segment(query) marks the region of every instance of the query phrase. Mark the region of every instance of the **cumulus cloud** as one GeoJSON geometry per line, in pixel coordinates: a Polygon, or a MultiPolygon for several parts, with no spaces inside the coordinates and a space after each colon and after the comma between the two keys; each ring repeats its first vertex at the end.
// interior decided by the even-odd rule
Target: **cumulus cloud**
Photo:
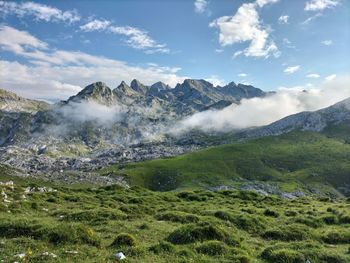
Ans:
{"type": "Polygon", "coordinates": [[[219,42],[222,46],[226,46],[244,42],[250,42],[249,46],[244,50],[238,51],[234,54],[234,57],[243,54],[246,56],[258,57],[262,57],[266,58],[272,55],[278,57],[280,53],[274,41],[269,38],[269,29],[262,24],[257,9],[269,3],[273,3],[278,2],[271,0],[258,0],[257,2],[251,3],[245,3],[239,7],[236,13],[232,16],[223,16],[213,21],[208,25],[219,29],[219,42]]]}
{"type": "Polygon", "coordinates": [[[208,4],[208,1],[206,0],[195,0],[194,4],[195,12],[200,13],[204,13],[208,4]]]}
{"type": "Polygon", "coordinates": [[[309,0],[311,1],[307,1],[305,5],[304,10],[309,11],[321,11],[325,9],[332,8],[336,7],[339,3],[339,0],[309,0]]]}
{"type": "Polygon", "coordinates": [[[245,73],[241,73],[237,75],[240,77],[247,77],[249,75],[245,73]]]}
{"type": "Polygon", "coordinates": [[[155,65],[138,66],[136,65],[131,66],[125,62],[99,56],[95,56],[79,51],[69,51],[50,48],[48,44],[31,35],[27,32],[18,30],[12,27],[2,26],[0,29],[0,48],[26,59],[27,63],[4,60],[1,61],[0,82],[1,87],[11,90],[29,98],[40,98],[54,100],[61,99],[65,99],[69,96],[74,94],[86,85],[101,79],[113,88],[115,86],[123,80],[130,81],[135,77],[148,85],[158,81],[162,81],[173,86],[182,81],[187,77],[176,74],[181,68],[155,65]]]}
{"type": "Polygon", "coordinates": [[[112,25],[111,21],[95,19],[81,26],[80,25],[80,29],[86,32],[99,31],[105,31],[110,32],[114,34],[121,35],[126,37],[125,41],[127,44],[129,46],[136,49],[143,50],[148,54],[159,53],[168,53],[171,51],[167,48],[166,44],[159,44],[157,41],[150,37],[147,31],[135,27],[127,26],[116,26],[112,25]]]}
{"type": "Polygon", "coordinates": [[[287,67],[284,71],[284,73],[288,74],[292,74],[300,70],[300,65],[295,65],[297,66],[293,66],[287,67]]]}
{"type": "Polygon", "coordinates": [[[288,24],[289,16],[287,15],[283,15],[278,18],[278,22],[281,24],[288,24]]]}
{"type": "Polygon", "coordinates": [[[314,78],[315,79],[320,78],[320,75],[319,74],[311,73],[313,74],[309,74],[305,77],[310,78],[314,78]]]}
{"type": "Polygon", "coordinates": [[[331,74],[333,75],[330,75],[326,77],[325,78],[326,81],[330,81],[334,80],[337,76],[336,74],[331,74]]]}
{"type": "Polygon", "coordinates": [[[169,49],[167,48],[165,44],[160,44],[158,43],[148,35],[148,32],[134,27],[128,26],[113,26],[109,27],[109,29],[112,33],[117,34],[123,35],[127,37],[126,42],[128,45],[136,49],[146,50],[146,53],[169,53],[169,49]]]}
{"type": "Polygon", "coordinates": [[[183,119],[173,127],[172,132],[176,134],[188,131],[192,129],[199,129],[205,131],[227,131],[257,126],[266,125],[285,117],[303,111],[314,111],[331,105],[346,98],[350,97],[350,76],[344,76],[323,83],[318,88],[309,88],[304,86],[300,86],[291,88],[281,88],[274,94],[261,98],[243,99],[239,105],[231,105],[221,110],[210,110],[198,113],[183,119]]]}
{"type": "Polygon", "coordinates": [[[322,44],[326,46],[329,46],[333,44],[333,41],[331,40],[325,40],[320,42],[322,43],[322,44]]]}
{"type": "Polygon", "coordinates": [[[49,22],[64,22],[71,23],[76,22],[80,20],[80,15],[74,10],[63,11],[57,8],[50,6],[33,2],[19,2],[19,3],[11,1],[0,1],[0,12],[4,15],[15,15],[19,17],[31,16],[38,20],[49,22]]]}
{"type": "Polygon", "coordinates": [[[94,31],[105,30],[111,23],[111,22],[107,20],[103,20],[95,19],[81,26],[80,27],[81,30],[88,32],[94,31]]]}

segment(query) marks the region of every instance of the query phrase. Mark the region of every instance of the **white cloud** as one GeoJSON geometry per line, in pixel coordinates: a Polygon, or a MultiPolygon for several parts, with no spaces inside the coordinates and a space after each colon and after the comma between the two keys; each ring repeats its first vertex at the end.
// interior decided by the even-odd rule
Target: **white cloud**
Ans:
{"type": "Polygon", "coordinates": [[[301,69],[300,65],[295,65],[297,66],[293,66],[287,67],[284,71],[284,73],[291,74],[295,73],[296,72],[301,69]]]}
{"type": "Polygon", "coordinates": [[[301,86],[290,88],[282,88],[272,95],[261,98],[243,99],[240,105],[231,105],[221,110],[210,110],[198,113],[185,118],[175,125],[172,130],[175,133],[185,132],[192,129],[199,129],[205,131],[227,131],[269,124],[282,118],[302,111],[314,111],[331,105],[346,98],[350,97],[350,76],[344,76],[344,77],[323,83],[317,88],[306,86],[301,86]]]}
{"type": "Polygon", "coordinates": [[[287,15],[283,15],[278,18],[278,22],[281,24],[288,24],[289,16],[287,15]]]}
{"type": "Polygon", "coordinates": [[[334,80],[337,76],[336,74],[331,74],[333,75],[330,75],[326,77],[325,78],[326,81],[330,81],[334,80]]]}
{"type": "Polygon", "coordinates": [[[257,8],[269,3],[273,3],[277,1],[267,0],[262,0],[255,3],[245,3],[239,7],[235,15],[231,16],[226,16],[220,17],[209,24],[210,27],[215,27],[219,29],[219,42],[222,46],[226,46],[244,42],[250,41],[249,45],[245,50],[236,52],[234,57],[243,53],[245,56],[260,57],[264,57],[266,58],[272,55],[277,57],[281,54],[273,40],[269,39],[269,34],[268,29],[263,26],[260,20],[257,8]]]}
{"type": "Polygon", "coordinates": [[[10,1],[0,1],[0,13],[5,15],[9,15],[13,14],[19,17],[29,16],[33,16],[36,20],[40,20],[48,22],[66,22],[71,23],[76,22],[80,20],[80,16],[75,10],[63,11],[57,8],[42,4],[31,2],[22,2],[18,3],[10,1]]]}
{"type": "Polygon", "coordinates": [[[241,73],[237,75],[240,77],[247,77],[249,75],[245,73],[241,73]]]}
{"type": "Polygon", "coordinates": [[[81,26],[80,27],[81,30],[89,32],[92,31],[105,30],[111,23],[110,21],[106,20],[101,20],[95,19],[81,26]]]}
{"type": "Polygon", "coordinates": [[[128,82],[136,78],[148,85],[158,81],[162,81],[173,86],[187,78],[180,76],[176,73],[180,70],[178,67],[167,67],[155,65],[141,66],[132,66],[122,61],[107,58],[99,56],[95,56],[79,51],[72,51],[58,50],[51,48],[44,42],[24,31],[20,31],[12,27],[2,26],[0,29],[0,48],[26,59],[28,59],[28,63],[22,63],[4,60],[0,61],[1,66],[0,77],[0,86],[4,88],[12,90],[22,95],[30,98],[57,99],[65,99],[69,96],[74,94],[86,85],[100,80],[106,82],[109,86],[114,87],[124,80],[128,82]]]}
{"type": "Polygon", "coordinates": [[[256,0],[256,4],[260,7],[262,7],[268,4],[276,3],[280,0],[256,0]]]}
{"type": "Polygon", "coordinates": [[[325,40],[320,42],[323,43],[321,44],[328,46],[329,46],[333,44],[333,41],[331,40],[325,40]]]}
{"type": "Polygon", "coordinates": [[[150,37],[146,31],[134,27],[128,26],[110,26],[109,29],[112,33],[117,34],[123,35],[127,37],[126,43],[130,46],[136,49],[146,50],[144,51],[149,54],[156,53],[169,53],[169,49],[167,48],[165,44],[160,44],[150,37]]]}
{"type": "Polygon", "coordinates": [[[211,78],[206,78],[205,80],[211,83],[215,86],[221,86],[225,85],[225,81],[224,80],[219,78],[220,77],[216,75],[212,75],[212,76],[209,77],[211,78]]]}
{"type": "Polygon", "coordinates": [[[195,12],[200,13],[204,13],[208,4],[208,1],[206,0],[195,0],[194,4],[195,10],[195,12]]]}
{"type": "Polygon", "coordinates": [[[311,0],[307,2],[306,3],[304,9],[304,10],[309,11],[320,11],[328,8],[332,8],[336,7],[339,3],[339,1],[337,0],[311,0]]]}
{"type": "Polygon", "coordinates": [[[311,73],[313,74],[309,74],[305,77],[310,78],[314,78],[315,79],[320,78],[320,75],[319,74],[311,73]]]}
{"type": "Polygon", "coordinates": [[[225,50],[221,49],[215,49],[215,52],[217,53],[221,53],[225,50]]]}
{"type": "Polygon", "coordinates": [[[317,19],[317,18],[322,16],[322,13],[316,13],[316,14],[308,18],[301,23],[303,25],[307,25],[313,21],[317,19]]]}

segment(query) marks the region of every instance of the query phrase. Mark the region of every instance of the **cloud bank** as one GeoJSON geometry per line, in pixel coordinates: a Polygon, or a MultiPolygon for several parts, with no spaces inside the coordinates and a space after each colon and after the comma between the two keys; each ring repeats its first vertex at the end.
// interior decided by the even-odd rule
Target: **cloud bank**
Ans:
{"type": "Polygon", "coordinates": [[[280,88],[275,94],[262,98],[243,99],[240,105],[231,105],[221,110],[210,110],[198,113],[183,119],[172,128],[172,133],[179,134],[194,129],[198,129],[204,131],[223,131],[225,132],[237,129],[266,125],[285,117],[303,111],[314,111],[331,105],[346,98],[350,97],[350,75],[337,77],[325,82],[318,88],[311,88],[306,90],[303,86],[291,88],[280,88]]]}

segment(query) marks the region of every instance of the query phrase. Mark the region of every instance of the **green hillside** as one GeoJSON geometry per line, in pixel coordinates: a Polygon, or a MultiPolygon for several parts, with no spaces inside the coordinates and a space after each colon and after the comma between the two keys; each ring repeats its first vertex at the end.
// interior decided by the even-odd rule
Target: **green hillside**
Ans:
{"type": "Polygon", "coordinates": [[[225,185],[233,185],[246,180],[275,182],[280,183],[282,187],[291,188],[288,190],[293,190],[293,186],[329,185],[335,188],[350,185],[350,145],[343,139],[328,137],[332,134],[330,130],[328,136],[309,132],[296,132],[274,137],[267,137],[250,141],[215,147],[167,159],[152,160],[138,163],[132,163],[124,165],[116,165],[102,169],[101,173],[112,173],[125,176],[131,184],[146,187],[153,190],[169,190],[186,187],[201,187],[225,185]]]}

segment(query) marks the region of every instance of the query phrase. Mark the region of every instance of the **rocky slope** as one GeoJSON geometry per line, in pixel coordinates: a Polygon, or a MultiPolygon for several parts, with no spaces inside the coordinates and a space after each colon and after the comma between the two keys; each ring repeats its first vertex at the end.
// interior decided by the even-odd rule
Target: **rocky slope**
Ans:
{"type": "Polygon", "coordinates": [[[108,164],[118,162],[137,161],[177,155],[211,144],[203,140],[198,141],[190,135],[185,135],[181,138],[176,138],[167,134],[168,129],[179,119],[195,112],[212,108],[222,108],[233,103],[239,103],[241,98],[259,97],[267,95],[262,90],[249,86],[231,83],[223,87],[215,87],[206,80],[187,80],[173,88],[161,82],[148,86],[134,80],[129,84],[122,82],[116,88],[112,89],[102,82],[97,82],[89,85],[75,95],[54,105],[25,99],[6,91],[0,92],[0,163],[18,168],[29,173],[45,172],[46,174],[70,170],[91,170],[102,167],[108,164]]]}

